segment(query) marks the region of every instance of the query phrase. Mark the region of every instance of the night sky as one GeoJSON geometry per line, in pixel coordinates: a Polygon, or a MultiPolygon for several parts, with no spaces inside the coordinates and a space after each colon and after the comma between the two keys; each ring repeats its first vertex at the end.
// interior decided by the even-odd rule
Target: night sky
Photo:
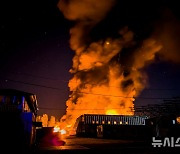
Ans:
{"type": "MultiPolygon", "coordinates": [[[[70,93],[68,87],[68,81],[73,76],[69,72],[72,66],[72,60],[74,53],[71,49],[69,43],[69,31],[74,23],[65,19],[63,15],[57,6],[58,0],[29,0],[25,1],[19,0],[15,1],[7,0],[1,0],[0,5],[0,51],[1,55],[0,60],[0,88],[11,88],[33,93],[37,95],[39,108],[38,114],[41,115],[44,113],[60,118],[65,112],[66,107],[65,103],[70,93]]],[[[108,37],[117,37],[117,31],[122,27],[127,26],[135,33],[135,39],[137,42],[149,37],[155,29],[154,27],[167,18],[171,18],[167,15],[171,14],[176,20],[177,25],[174,25],[178,33],[180,29],[179,25],[180,15],[177,3],[167,0],[158,0],[158,3],[154,0],[141,1],[119,0],[104,19],[93,28],[90,34],[92,40],[96,41],[108,37]]],[[[163,98],[168,98],[180,96],[180,66],[178,61],[174,63],[163,59],[159,54],[155,59],[154,63],[145,68],[147,72],[149,80],[148,86],[135,101],[135,105],[143,105],[163,102],[163,98]]],[[[175,34],[175,42],[180,42],[180,37],[177,32],[177,37],[175,34]]],[[[176,47],[177,53],[180,48],[176,47]]]]}

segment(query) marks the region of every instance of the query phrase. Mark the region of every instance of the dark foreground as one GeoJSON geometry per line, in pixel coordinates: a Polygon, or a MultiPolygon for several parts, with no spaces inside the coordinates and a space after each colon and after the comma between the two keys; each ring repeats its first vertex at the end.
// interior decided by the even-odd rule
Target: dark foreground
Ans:
{"type": "Polygon", "coordinates": [[[130,153],[141,154],[149,154],[170,153],[168,154],[180,153],[180,147],[153,147],[150,142],[133,140],[108,139],[92,138],[87,138],[71,136],[69,137],[63,138],[61,139],[65,142],[64,143],[63,145],[47,145],[45,146],[41,144],[39,144],[38,148],[37,148],[31,153],[52,153],[50,154],[57,153],[85,153],[83,154],[92,153],[99,153],[99,154],[107,152],[112,153],[110,152],[122,154],[124,153],[126,154],[130,153]]]}
{"type": "Polygon", "coordinates": [[[171,154],[180,153],[180,147],[153,147],[150,143],[142,141],[129,140],[111,139],[89,138],[84,138],[72,136],[64,138],[57,140],[57,138],[52,142],[40,140],[42,141],[39,143],[34,147],[30,149],[21,149],[22,147],[15,146],[17,147],[12,146],[6,147],[4,153],[18,153],[31,154],[33,153],[38,154],[42,153],[53,154],[74,153],[82,154],[87,154],[92,153],[90,154],[96,153],[100,153],[98,154],[105,153],[110,153],[127,154],[171,154]]]}
{"type": "Polygon", "coordinates": [[[82,154],[87,154],[92,153],[90,154],[99,153],[97,154],[106,153],[113,154],[111,153],[126,154],[171,154],[180,153],[180,147],[153,147],[152,145],[152,141],[148,140],[132,139],[115,139],[93,138],[81,137],[71,136],[67,137],[63,136],[58,133],[46,133],[41,136],[37,137],[37,144],[29,149],[24,149],[17,143],[15,141],[13,145],[9,145],[6,147],[2,147],[1,145],[1,151],[2,149],[6,152],[2,152],[5,153],[31,154],[33,153],[38,154],[42,153],[53,154],[74,153],[82,154]]]}

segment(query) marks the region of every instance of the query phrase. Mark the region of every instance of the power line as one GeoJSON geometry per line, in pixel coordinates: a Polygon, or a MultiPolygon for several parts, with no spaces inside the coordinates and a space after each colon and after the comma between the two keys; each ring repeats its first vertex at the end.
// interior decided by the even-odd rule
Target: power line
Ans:
{"type": "Polygon", "coordinates": [[[28,73],[21,72],[7,71],[9,72],[4,71],[4,73],[9,73],[17,75],[22,75],[30,77],[38,78],[47,80],[60,81],[65,82],[69,82],[69,81],[55,78],[51,78],[37,75],[30,74],[28,73]]]}
{"type": "MultiPolygon", "coordinates": [[[[7,72],[10,73],[11,73],[19,75],[23,75],[32,77],[44,79],[48,80],[59,81],[67,83],[71,80],[66,80],[51,78],[41,76],[33,75],[28,73],[16,72],[18,73],[14,72],[10,71],[12,72],[7,72]]],[[[144,90],[148,91],[146,90],[153,91],[180,91],[180,89],[178,88],[167,88],[169,89],[161,88],[147,88],[149,89],[145,88],[144,87],[143,92],[144,90]]],[[[86,83],[85,81],[84,83],[80,82],[85,85],[87,84],[96,86],[99,84],[86,83]]],[[[122,87],[118,86],[106,85],[108,87],[120,88],[122,87]]],[[[142,89],[136,88],[136,90],[140,90],[142,89]]],[[[74,82],[72,81],[70,82],[76,83],[78,83],[74,81],[74,82]]],[[[105,84],[105,82],[103,83],[105,84]]]]}
{"type": "MultiPolygon", "coordinates": [[[[37,107],[40,109],[53,110],[120,110],[124,108],[117,108],[103,109],[96,109],[98,108],[94,109],[65,109],[53,108],[41,107],[37,107]]],[[[130,109],[132,108],[130,107],[129,107],[130,109]]]]}
{"type": "Polygon", "coordinates": [[[130,97],[126,96],[112,95],[101,94],[95,93],[82,92],[72,91],[75,92],[85,94],[97,95],[102,96],[111,97],[115,97],[128,98],[133,98],[131,99],[135,98],[134,99],[138,98],[143,99],[173,99],[171,98],[155,97],[153,98],[151,97],[130,97]]]}
{"type": "MultiPolygon", "coordinates": [[[[46,80],[59,81],[67,83],[71,80],[65,80],[53,78],[44,77],[44,76],[33,75],[28,73],[16,72],[10,71],[12,72],[8,72],[8,73],[12,73],[18,75],[23,75],[37,78],[46,79],[46,80]]],[[[180,91],[180,89],[178,88],[167,88],[169,89],[161,88],[144,88],[143,91],[145,90],[154,91],[180,91]]],[[[80,82],[85,85],[87,84],[96,86],[97,85],[99,84],[86,83],[85,81],[84,83],[80,82]]],[[[120,88],[122,87],[118,86],[106,85],[108,87],[120,88]]],[[[140,90],[142,89],[136,88],[136,90],[140,90]]],[[[76,83],[78,83],[74,81],[74,82],[72,81],[70,82],[76,83]]],[[[105,84],[105,82],[103,83],[105,84]]]]}
{"type": "Polygon", "coordinates": [[[61,91],[65,89],[62,89],[54,87],[48,86],[37,84],[26,82],[15,80],[10,79],[8,78],[9,79],[4,79],[0,77],[2,79],[6,81],[7,83],[8,81],[12,82],[24,84],[34,86],[45,88],[56,90],[61,90],[61,91]]]}
{"type": "MultiPolygon", "coordinates": [[[[142,99],[173,99],[171,98],[170,98],[166,97],[168,98],[162,97],[130,97],[126,96],[114,95],[101,94],[97,93],[95,93],[81,92],[77,91],[73,91],[71,92],[82,94],[87,94],[100,96],[111,97],[117,97],[124,98],[128,98],[137,99],[135,98],[142,99]]],[[[8,78],[9,79],[4,79],[0,77],[2,79],[6,81],[6,82],[10,81],[12,82],[24,84],[33,86],[37,86],[39,87],[51,89],[60,91],[64,91],[64,89],[62,89],[54,87],[48,86],[37,84],[26,82],[15,80],[10,79],[8,78]]]]}

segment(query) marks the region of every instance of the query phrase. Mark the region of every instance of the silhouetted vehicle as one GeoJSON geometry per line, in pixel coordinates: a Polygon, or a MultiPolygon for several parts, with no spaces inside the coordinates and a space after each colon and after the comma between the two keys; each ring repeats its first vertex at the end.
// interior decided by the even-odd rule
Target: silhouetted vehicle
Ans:
{"type": "Polygon", "coordinates": [[[36,119],[38,107],[37,104],[37,99],[35,94],[30,93],[13,89],[1,89],[0,92],[0,122],[1,124],[0,129],[1,143],[1,147],[6,147],[18,149],[27,149],[31,148],[35,145],[36,139],[36,119]]]}

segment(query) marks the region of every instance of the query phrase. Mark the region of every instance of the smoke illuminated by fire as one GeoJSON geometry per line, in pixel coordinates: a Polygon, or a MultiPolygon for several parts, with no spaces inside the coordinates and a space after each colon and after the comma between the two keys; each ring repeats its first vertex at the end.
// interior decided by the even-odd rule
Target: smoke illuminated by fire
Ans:
{"type": "Polygon", "coordinates": [[[119,31],[119,38],[107,38],[94,42],[95,41],[87,42],[88,34],[97,23],[102,20],[114,4],[114,0],[72,0],[68,1],[62,0],[59,4],[59,8],[67,19],[76,21],[75,26],[70,31],[71,36],[70,41],[71,48],[75,51],[75,55],[73,59],[73,65],[70,71],[74,76],[69,82],[69,88],[72,93],[66,103],[67,107],[66,114],[62,118],[60,127],[68,130],[72,128],[77,118],[78,117],[83,114],[111,114],[134,115],[134,103],[135,97],[139,95],[141,91],[146,87],[147,77],[143,69],[146,65],[153,61],[156,53],[161,50],[162,47],[154,38],[145,39],[137,49],[132,48],[136,43],[134,40],[134,33],[126,27],[119,31]],[[125,49],[132,50],[131,55],[122,57],[121,53],[125,49]],[[129,65],[126,66],[123,65],[122,59],[129,65]]]}

